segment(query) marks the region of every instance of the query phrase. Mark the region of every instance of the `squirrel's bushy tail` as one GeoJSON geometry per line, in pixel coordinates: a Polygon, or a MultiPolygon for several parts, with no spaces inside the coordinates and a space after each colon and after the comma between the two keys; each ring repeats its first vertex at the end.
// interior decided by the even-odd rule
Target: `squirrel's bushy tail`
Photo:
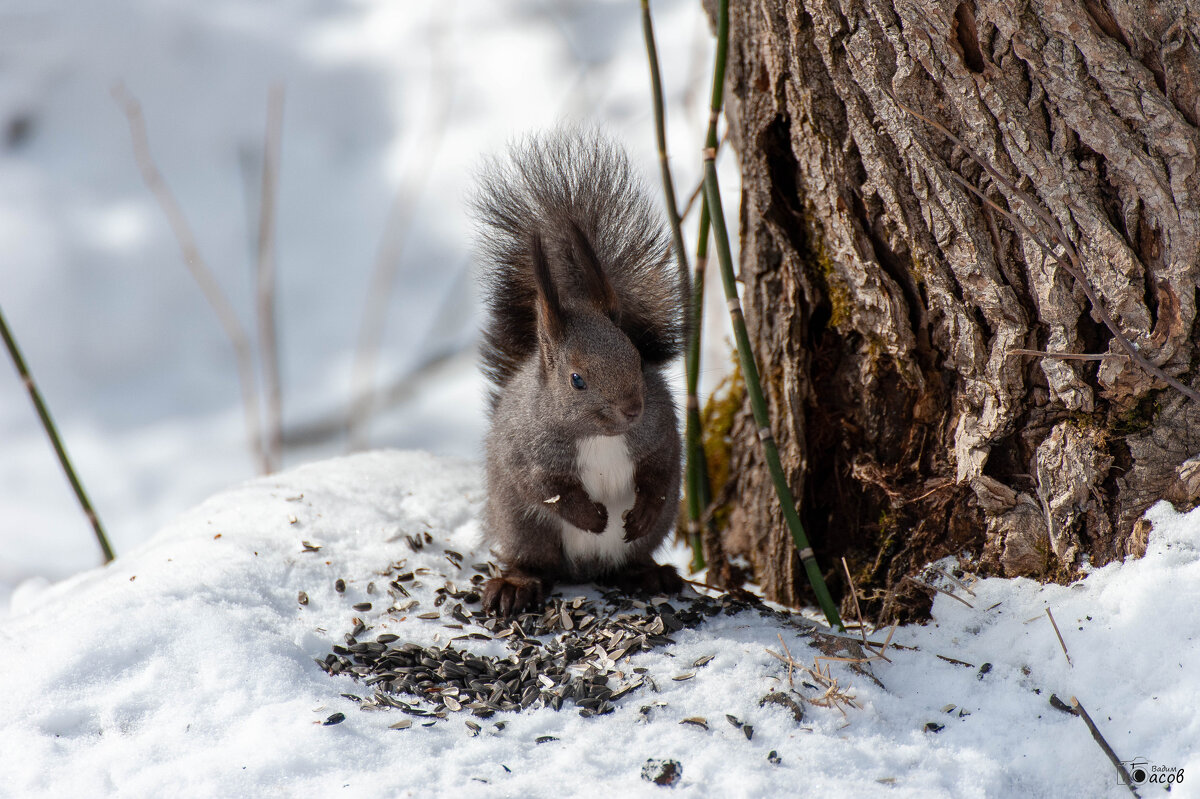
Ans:
{"type": "Polygon", "coordinates": [[[617,297],[617,322],[649,365],[663,364],[678,355],[682,345],[685,286],[671,256],[663,219],[621,147],[597,132],[562,129],[526,138],[510,147],[507,159],[490,161],[482,172],[474,205],[479,217],[479,247],[482,258],[482,284],[489,317],[485,323],[482,362],[484,372],[498,391],[537,348],[536,294],[531,255],[532,242],[539,237],[551,264],[554,280],[566,298],[585,296],[582,275],[571,274],[569,255],[577,227],[589,241],[617,297]]]}

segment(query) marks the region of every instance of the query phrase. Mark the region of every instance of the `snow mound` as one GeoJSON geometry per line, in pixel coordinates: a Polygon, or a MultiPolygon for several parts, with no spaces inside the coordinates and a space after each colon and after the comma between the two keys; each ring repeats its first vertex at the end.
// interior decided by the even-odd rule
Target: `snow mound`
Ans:
{"type": "MultiPolygon", "coordinates": [[[[788,688],[786,666],[768,652],[786,643],[796,660],[813,666],[812,639],[773,613],[722,614],[672,635],[675,644],[634,655],[626,663],[658,678],[619,700],[612,714],[584,718],[571,705],[477,718],[456,712],[430,726],[398,711],[363,712],[346,694],[367,695],[371,689],[345,676],[329,676],[317,663],[363,620],[362,641],[384,633],[426,645],[458,634],[435,620],[388,611],[386,569],[402,559],[406,570],[425,569],[410,590],[424,608],[445,579],[467,584],[445,552],[462,552],[464,565],[489,559],[478,538],[483,479],[476,464],[409,452],[376,452],[309,465],[243,485],[208,500],[114,563],[51,586],[28,583],[14,593],[12,615],[0,623],[0,683],[7,689],[0,744],[5,756],[0,796],[393,796],[610,795],[765,796],[806,791],[822,796],[1127,796],[1081,719],[1050,706],[1048,697],[1079,698],[1121,759],[1184,770],[1171,795],[1195,795],[1200,720],[1200,510],[1182,515],[1161,504],[1148,514],[1154,525],[1146,558],[1099,569],[1074,586],[1042,586],[1027,580],[982,579],[955,591],[974,607],[938,595],[931,624],[898,629],[887,657],[868,666],[878,683],[841,661],[823,661],[860,707],[841,710],[804,703],[804,721],[760,697],[788,688]],[[642,778],[651,760],[678,762],[681,776],[671,789],[642,778]],[[1069,666],[1044,610],[1051,607],[1074,665],[1069,666]],[[415,551],[405,540],[429,533],[430,543],[415,551]],[[389,728],[406,717],[415,723],[406,729],[389,728]],[[751,737],[725,715],[754,728],[751,737]]],[[[796,672],[799,696],[819,697],[796,672]]],[[[564,596],[597,595],[586,587],[564,587],[564,596]]]]}

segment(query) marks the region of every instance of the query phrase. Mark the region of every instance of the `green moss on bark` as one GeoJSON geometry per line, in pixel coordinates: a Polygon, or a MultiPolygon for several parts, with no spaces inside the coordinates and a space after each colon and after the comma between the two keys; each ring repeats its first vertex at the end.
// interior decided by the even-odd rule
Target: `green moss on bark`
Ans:
{"type": "MultiPolygon", "coordinates": [[[[746,389],[740,365],[735,362],[733,372],[720,382],[709,397],[702,411],[702,444],[707,464],[709,480],[714,498],[721,496],[731,476],[731,434],[735,419],[744,402],[746,389]]],[[[714,522],[719,530],[725,528],[729,514],[729,506],[721,506],[714,511],[714,522]]]]}

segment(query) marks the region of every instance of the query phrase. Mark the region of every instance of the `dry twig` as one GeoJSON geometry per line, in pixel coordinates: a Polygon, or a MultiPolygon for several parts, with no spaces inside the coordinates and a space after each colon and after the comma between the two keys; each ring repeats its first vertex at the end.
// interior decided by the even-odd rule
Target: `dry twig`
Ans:
{"type": "Polygon", "coordinates": [[[970,668],[974,668],[974,664],[969,663],[958,659],[946,656],[940,654],[936,654],[936,657],[950,663],[970,668]]]}
{"type": "Polygon", "coordinates": [[[968,607],[974,609],[970,603],[949,591],[943,589],[928,583],[918,580],[910,575],[905,578],[916,585],[948,596],[962,603],[968,607]]]}
{"type": "Polygon", "coordinates": [[[848,582],[848,586],[850,590],[854,603],[859,630],[864,646],[867,641],[865,630],[865,626],[858,597],[858,593],[856,589],[845,557],[843,556],[841,560],[848,582]]]}
{"type": "Polygon", "coordinates": [[[767,653],[782,661],[787,665],[788,671],[788,680],[789,688],[794,689],[794,684],[793,680],[794,670],[798,665],[793,659],[789,649],[782,638],[781,634],[776,634],[779,638],[784,655],[778,654],[769,649],[766,649],[767,653]]]}
{"type": "Polygon", "coordinates": [[[193,233],[177,200],[157,167],[150,152],[145,121],[140,104],[126,89],[123,84],[119,83],[112,88],[112,96],[125,115],[129,124],[134,155],[144,182],[155,198],[166,217],[182,252],[184,263],[217,317],[234,350],[246,421],[248,444],[253,456],[258,460],[263,474],[271,471],[261,438],[258,401],[252,348],[250,340],[233,307],[201,255],[193,233]]]}
{"type": "Polygon", "coordinates": [[[1139,796],[1126,769],[1121,761],[1109,745],[1083,706],[1079,702],[1076,697],[1072,696],[1069,700],[1074,711],[1083,719],[1094,739],[1117,770],[1122,779],[1135,798],[1139,796]]]}
{"type": "MultiPolygon", "coordinates": [[[[390,302],[404,248],[413,225],[417,202],[425,192],[449,123],[453,105],[455,72],[449,60],[446,31],[447,24],[433,24],[430,32],[432,64],[430,90],[429,126],[413,145],[410,158],[390,208],[375,259],[362,318],[352,371],[352,402],[345,422],[351,451],[367,446],[367,427],[376,407],[376,369],[390,302]]],[[[445,14],[452,19],[453,11],[447,3],[445,14]]]]}
{"type": "Polygon", "coordinates": [[[1022,355],[1061,360],[1096,361],[1110,359],[1130,359],[1126,353],[1106,353],[1102,354],[1046,352],[1037,350],[1015,348],[1007,350],[1007,355],[1022,355]]]}
{"type": "Polygon", "coordinates": [[[977,596],[970,587],[964,582],[956,578],[942,569],[934,566],[932,570],[964,590],[973,597],[977,596]]]}
{"type": "Polygon", "coordinates": [[[1052,625],[1069,666],[1074,667],[1064,641],[1055,620],[1049,607],[1046,607],[1045,611],[1052,625]]]}
{"type": "MultiPolygon", "coordinates": [[[[873,651],[867,639],[866,630],[866,626],[863,619],[859,602],[858,593],[850,573],[846,559],[843,556],[841,559],[848,581],[851,594],[853,598],[857,617],[859,623],[858,626],[864,648],[875,656],[888,662],[892,662],[883,653],[892,636],[889,634],[888,640],[879,652],[873,651]]],[[[894,634],[895,624],[891,630],[894,634]]]]}
{"type": "Polygon", "coordinates": [[[282,460],[282,394],[279,367],[276,314],[276,290],[275,211],[281,148],[282,122],[284,91],[282,84],[275,83],[269,88],[259,213],[256,283],[256,304],[259,339],[259,353],[266,407],[266,429],[264,439],[264,457],[268,472],[280,468],[282,460]]]}
{"type": "Polygon", "coordinates": [[[839,662],[858,663],[867,662],[875,658],[846,658],[830,656],[822,656],[814,657],[814,664],[811,668],[795,660],[780,634],[779,638],[784,654],[777,653],[767,648],[766,652],[787,665],[789,688],[814,706],[831,707],[846,715],[843,705],[857,709],[861,709],[850,692],[851,687],[842,688],[837,679],[833,678],[828,666],[822,669],[819,661],[824,660],[839,662]],[[824,693],[816,698],[805,697],[794,689],[794,675],[797,670],[809,675],[817,686],[824,689],[824,693]]]}

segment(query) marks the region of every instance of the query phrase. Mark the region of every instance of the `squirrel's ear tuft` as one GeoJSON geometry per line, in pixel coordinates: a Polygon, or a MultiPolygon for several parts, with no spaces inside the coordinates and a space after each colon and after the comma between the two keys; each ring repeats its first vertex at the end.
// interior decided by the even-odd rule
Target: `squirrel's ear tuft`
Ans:
{"type": "Polygon", "coordinates": [[[579,272],[583,276],[589,300],[599,310],[616,322],[619,312],[619,301],[615,291],[604,270],[594,249],[585,233],[577,222],[571,221],[572,240],[571,245],[572,255],[579,272]]]}
{"type": "Polygon", "coordinates": [[[537,333],[544,365],[549,365],[548,358],[550,353],[558,349],[564,337],[565,320],[557,289],[553,280],[540,235],[534,234],[530,243],[530,254],[537,297],[537,333]]]}

